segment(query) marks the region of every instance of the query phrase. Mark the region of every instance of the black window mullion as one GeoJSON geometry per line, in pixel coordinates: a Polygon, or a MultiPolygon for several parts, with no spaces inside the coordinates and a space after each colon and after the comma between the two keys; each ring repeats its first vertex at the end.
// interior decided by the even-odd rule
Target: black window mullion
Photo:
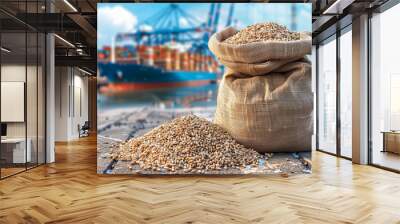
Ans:
{"type": "MultiPolygon", "coordinates": [[[[44,57],[43,55],[44,61],[44,67],[42,70],[42,83],[44,80],[44,119],[44,137],[43,135],[44,141],[44,164],[47,163],[47,144],[48,146],[47,137],[47,124],[48,126],[47,117],[47,81],[48,77],[47,66],[47,47],[48,39],[47,41],[48,36],[48,32],[44,32],[44,57]],[[44,78],[43,75],[43,73],[44,74],[44,78]]],[[[48,8],[49,2],[46,0],[44,1],[45,9],[45,13],[48,13],[48,8]]]]}
{"type": "Polygon", "coordinates": [[[368,85],[367,94],[367,104],[368,102],[367,109],[368,107],[367,116],[368,122],[367,126],[368,138],[367,136],[368,143],[367,148],[368,146],[368,164],[373,164],[373,157],[372,126],[372,90],[372,66],[371,62],[372,52],[372,22],[371,24],[372,16],[372,11],[368,11],[367,30],[367,44],[368,48],[367,59],[367,67],[368,65],[367,74],[367,81],[368,85]]]}
{"type": "MultiPolygon", "coordinates": [[[[1,79],[2,75],[1,71],[2,63],[2,53],[0,49],[0,124],[2,124],[1,119],[1,109],[2,111],[1,104],[1,83],[2,77],[1,79]]],[[[1,174],[2,168],[2,157],[1,155],[2,149],[1,145],[3,144],[0,144],[0,179],[2,179],[2,172],[1,174]]],[[[2,47],[2,34],[1,29],[2,31],[1,27],[2,29],[2,23],[0,23],[0,47],[2,47]]]]}
{"type": "Polygon", "coordinates": [[[319,43],[318,45],[317,43],[315,53],[316,51],[315,61],[316,65],[315,70],[316,74],[315,75],[316,88],[315,92],[316,98],[315,108],[316,112],[316,148],[318,151],[319,147],[319,43]]]}
{"type": "MultiPolygon", "coordinates": [[[[42,82],[44,82],[44,101],[43,99],[44,105],[44,130],[44,137],[43,135],[44,141],[44,163],[47,163],[47,144],[48,146],[47,137],[47,123],[48,125],[47,118],[47,81],[48,77],[47,66],[47,47],[48,39],[47,41],[48,35],[48,34],[46,31],[44,34],[44,57],[43,55],[44,61],[44,69],[42,69],[42,72],[44,71],[44,78],[42,73],[42,82]]],[[[47,14],[47,1],[46,3],[45,2],[46,6],[45,10],[47,14]]]]}
{"type": "Polygon", "coordinates": [[[70,67],[72,68],[72,86],[71,90],[72,94],[72,109],[73,119],[75,119],[75,71],[74,67],[70,67]]]}
{"type": "MultiPolygon", "coordinates": [[[[27,157],[28,159],[27,150],[28,145],[27,138],[27,95],[27,84],[28,78],[27,80],[28,67],[27,69],[28,63],[28,27],[26,23],[25,24],[25,79],[24,98],[24,110],[25,130],[25,170],[27,170],[27,157]]],[[[27,21],[27,0],[25,2],[25,21],[27,21]]]]}
{"type": "MultiPolygon", "coordinates": [[[[36,32],[36,55],[37,59],[36,64],[36,166],[40,165],[39,164],[39,68],[39,32],[36,32]]],[[[39,14],[39,1],[37,0],[36,3],[36,13],[39,14]]]]}
{"type": "Polygon", "coordinates": [[[68,83],[69,81],[68,88],[68,117],[71,117],[71,87],[72,83],[71,78],[72,77],[71,73],[72,71],[68,69],[68,66],[67,68],[68,76],[69,78],[68,83]]]}

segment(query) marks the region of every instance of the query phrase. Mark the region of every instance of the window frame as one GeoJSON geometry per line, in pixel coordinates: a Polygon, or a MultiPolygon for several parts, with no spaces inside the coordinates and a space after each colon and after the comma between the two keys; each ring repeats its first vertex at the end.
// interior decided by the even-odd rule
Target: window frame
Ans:
{"type": "MultiPolygon", "coordinates": [[[[20,33],[25,35],[24,39],[25,43],[25,55],[23,59],[25,60],[25,68],[24,107],[25,137],[24,135],[25,143],[25,165],[23,170],[4,176],[3,177],[2,168],[0,165],[0,180],[2,180],[38,167],[47,163],[47,109],[47,69],[47,33],[37,29],[15,18],[11,17],[18,22],[22,22],[24,29],[22,30],[14,31],[10,33],[20,33]],[[32,136],[37,140],[36,151],[36,160],[34,164],[27,162],[28,132],[27,96],[28,56],[28,34],[36,35],[36,58],[35,62],[36,68],[35,72],[36,78],[36,89],[35,93],[36,97],[36,123],[36,136],[32,136]],[[44,96],[42,100],[42,107],[44,113],[43,117],[39,117],[39,81],[38,82],[39,71],[38,66],[40,65],[39,60],[39,38],[40,34],[43,34],[41,39],[40,39],[42,46],[41,52],[43,53],[42,58],[43,61],[41,74],[42,72],[43,91],[42,96],[44,96]],[[39,118],[43,124],[43,145],[42,152],[43,162],[39,162],[39,146],[38,142],[39,136],[39,118]]],[[[0,83],[2,78],[1,69],[3,65],[2,55],[0,52],[0,83]]],[[[0,29],[0,47],[2,44],[2,34],[11,32],[5,31],[0,29]]],[[[27,15],[27,5],[25,4],[25,15],[27,15]]],[[[1,157],[2,147],[0,143],[0,159],[1,157]]],[[[36,9],[38,13],[39,8],[37,4],[36,9]]],[[[39,4],[38,0],[33,2],[39,4]]],[[[1,100],[1,90],[0,92],[0,102],[1,100]]],[[[28,1],[21,1],[24,3],[28,1]]],[[[0,112],[1,110],[1,104],[0,106],[0,112]]],[[[1,122],[1,116],[0,118],[0,124],[1,122]]],[[[47,6],[46,11],[47,13],[47,6]]],[[[0,27],[1,29],[1,22],[0,27]]]]}
{"type": "Polygon", "coordinates": [[[372,75],[373,77],[372,70],[373,72],[372,63],[372,52],[373,54],[372,43],[373,40],[372,35],[372,20],[375,14],[379,14],[383,13],[388,10],[397,5],[400,4],[400,0],[389,0],[384,3],[376,8],[372,9],[368,11],[368,29],[367,33],[368,45],[368,63],[367,61],[368,66],[367,70],[368,84],[368,125],[368,165],[385,170],[397,173],[400,173],[400,170],[378,164],[373,162],[373,129],[372,125],[373,115],[372,111],[373,107],[372,96],[373,92],[372,83],[372,75]]]}
{"type": "Polygon", "coordinates": [[[341,129],[340,106],[341,102],[340,91],[341,78],[340,53],[340,37],[346,33],[351,32],[352,28],[352,21],[341,28],[337,27],[336,32],[319,41],[316,45],[316,77],[315,81],[316,91],[316,108],[315,106],[316,112],[316,151],[322,152],[331,155],[346,159],[351,161],[352,158],[342,155],[341,144],[341,129]],[[336,149],[335,154],[319,147],[319,135],[320,137],[319,128],[319,101],[320,103],[319,96],[320,92],[319,81],[319,69],[320,65],[319,58],[319,50],[321,43],[327,43],[331,41],[336,41],[336,58],[335,62],[336,66],[336,149]]]}

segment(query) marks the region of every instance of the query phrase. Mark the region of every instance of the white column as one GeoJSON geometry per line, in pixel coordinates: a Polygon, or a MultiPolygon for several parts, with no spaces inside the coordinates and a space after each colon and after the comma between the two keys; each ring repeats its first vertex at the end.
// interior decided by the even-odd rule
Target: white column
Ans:
{"type": "Polygon", "coordinates": [[[352,159],[354,163],[361,164],[368,164],[368,38],[368,15],[361,15],[361,16],[353,20],[352,29],[352,68],[353,72],[352,87],[352,96],[353,94],[352,103],[352,159]]]}
{"type": "Polygon", "coordinates": [[[71,81],[71,67],[59,66],[55,68],[55,130],[55,141],[69,141],[69,132],[70,120],[71,116],[70,105],[71,95],[70,97],[71,85],[70,87],[71,81]]]}
{"type": "Polygon", "coordinates": [[[47,34],[46,39],[46,60],[47,64],[46,71],[46,113],[46,155],[46,163],[51,163],[55,161],[55,147],[54,143],[55,129],[55,57],[55,53],[54,47],[55,49],[54,34],[47,34]]]}

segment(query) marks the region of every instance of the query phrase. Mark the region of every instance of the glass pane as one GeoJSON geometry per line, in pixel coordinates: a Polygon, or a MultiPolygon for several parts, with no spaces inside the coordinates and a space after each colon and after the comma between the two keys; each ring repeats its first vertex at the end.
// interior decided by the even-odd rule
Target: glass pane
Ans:
{"type": "MultiPolygon", "coordinates": [[[[37,108],[38,100],[38,65],[39,61],[38,54],[38,47],[39,43],[38,34],[36,30],[32,30],[28,29],[27,32],[27,78],[26,82],[27,88],[27,97],[26,101],[27,107],[26,106],[27,114],[27,142],[28,146],[26,150],[31,151],[30,156],[31,156],[30,160],[27,164],[28,168],[37,166],[38,162],[38,106],[37,108]]],[[[39,9],[39,5],[37,1],[33,1],[31,2],[27,2],[27,6],[25,11],[28,13],[38,13],[39,9]]],[[[35,16],[30,19],[33,20],[37,20],[38,16],[35,16]]],[[[38,21],[33,21],[31,22],[35,23],[38,21]]]]}
{"type": "Polygon", "coordinates": [[[38,48],[37,50],[38,42],[38,37],[36,32],[30,32],[26,34],[28,39],[27,44],[28,52],[27,71],[27,83],[26,81],[27,89],[27,97],[26,101],[27,105],[27,137],[28,147],[27,149],[31,151],[30,156],[31,157],[28,161],[28,168],[33,167],[37,165],[38,156],[37,149],[38,151],[37,142],[38,123],[37,116],[37,106],[38,90],[37,86],[38,74],[38,66],[37,68],[38,60],[38,48]]]}
{"type": "MultiPolygon", "coordinates": [[[[12,18],[5,14],[0,12],[1,52],[1,71],[2,101],[0,109],[2,113],[2,140],[0,146],[0,156],[1,178],[22,171],[45,161],[44,133],[45,119],[44,107],[45,91],[45,78],[44,74],[45,54],[44,50],[45,42],[45,38],[44,34],[40,34],[28,27],[22,22],[12,18]]],[[[45,9],[45,0],[35,1],[20,1],[0,1],[0,7],[4,8],[16,15],[16,16],[24,19],[25,13],[43,13],[45,9]]]]}
{"type": "Polygon", "coordinates": [[[397,5],[392,8],[380,14],[375,15],[372,19],[372,72],[372,78],[371,82],[372,86],[372,113],[372,163],[393,169],[400,170],[400,105],[399,101],[400,93],[400,69],[398,57],[398,52],[400,52],[400,46],[398,43],[398,35],[400,31],[398,24],[400,20],[400,5],[397,5]]]}
{"type": "Polygon", "coordinates": [[[30,151],[26,151],[26,133],[25,110],[26,73],[26,32],[3,32],[1,35],[2,54],[1,61],[1,109],[2,134],[1,145],[2,177],[8,176],[25,170],[26,161],[30,161],[30,151]]]}
{"type": "Polygon", "coordinates": [[[45,69],[44,71],[45,65],[45,56],[46,58],[45,49],[45,35],[40,33],[38,36],[39,39],[38,44],[38,56],[39,60],[38,67],[38,77],[37,82],[38,80],[38,144],[37,142],[38,148],[38,164],[42,164],[45,163],[45,107],[45,69]]]}
{"type": "Polygon", "coordinates": [[[318,106],[318,141],[318,148],[327,152],[336,153],[336,42],[334,37],[332,40],[320,46],[318,50],[318,106]]]}
{"type": "Polygon", "coordinates": [[[351,30],[341,35],[340,40],[340,66],[341,70],[340,77],[340,109],[341,131],[341,155],[347,157],[352,158],[352,34],[351,30]]]}

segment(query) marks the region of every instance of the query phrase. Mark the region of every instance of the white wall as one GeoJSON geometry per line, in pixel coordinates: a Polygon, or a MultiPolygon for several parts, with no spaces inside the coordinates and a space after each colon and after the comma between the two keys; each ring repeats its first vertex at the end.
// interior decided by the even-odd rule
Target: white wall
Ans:
{"type": "MultiPolygon", "coordinates": [[[[1,122],[25,122],[24,116],[24,112],[25,104],[24,106],[25,98],[25,82],[7,82],[1,81],[1,108],[5,108],[1,110],[1,122]]],[[[36,109],[36,105],[35,106],[36,109]]]]}
{"type": "Polygon", "coordinates": [[[74,92],[72,93],[76,94],[73,96],[74,100],[74,108],[72,109],[73,113],[72,126],[73,127],[72,131],[72,135],[74,136],[78,136],[78,131],[77,126],[78,124],[83,125],[85,121],[88,121],[88,79],[86,76],[82,76],[82,72],[77,75],[76,74],[77,70],[75,70],[74,81],[73,86],[74,84],[74,92]]]}
{"type": "MultiPolygon", "coordinates": [[[[2,65],[1,68],[1,81],[18,81],[25,82],[25,65],[21,65],[16,64],[12,65],[2,65]]],[[[7,137],[25,137],[25,123],[23,122],[14,122],[10,123],[7,123],[7,137]]],[[[5,110],[8,108],[1,108],[1,110],[5,110]]]]}
{"type": "Polygon", "coordinates": [[[69,105],[68,104],[69,97],[68,94],[68,90],[70,82],[70,77],[66,74],[68,74],[68,67],[56,67],[55,70],[55,141],[67,141],[68,139],[69,126],[68,125],[68,115],[69,117],[68,109],[69,105]]]}
{"type": "MultiPolygon", "coordinates": [[[[25,134],[29,140],[30,146],[32,153],[32,161],[35,162],[37,157],[40,163],[44,163],[44,150],[45,145],[44,138],[45,133],[44,128],[45,123],[43,109],[44,111],[44,94],[45,90],[43,88],[44,84],[43,79],[44,75],[41,67],[32,66],[28,65],[27,67],[23,64],[13,63],[15,64],[3,64],[1,67],[1,82],[22,82],[26,83],[26,108],[25,105],[21,108],[24,114],[26,109],[27,120],[20,122],[6,122],[7,126],[7,138],[24,138],[25,134]],[[36,156],[38,152],[39,156],[36,156]],[[25,80],[27,76],[27,81],[25,80]]],[[[13,110],[10,108],[2,107],[1,111],[13,110]]],[[[22,90],[22,94],[24,94],[24,90],[22,90]]],[[[2,95],[2,98],[7,96],[2,95]]]]}
{"type": "MultiPolygon", "coordinates": [[[[27,106],[31,108],[33,107],[36,108],[37,101],[36,96],[36,80],[33,80],[31,74],[35,74],[36,78],[36,66],[29,66],[25,67],[25,65],[13,64],[5,64],[1,66],[1,81],[11,81],[26,82],[25,77],[28,71],[28,81],[29,87],[35,87],[33,88],[27,88],[27,106]]],[[[7,122],[7,133],[8,137],[25,137],[25,122],[7,122]]],[[[30,128],[36,130],[36,121],[37,117],[36,113],[32,113],[33,110],[27,109],[27,116],[29,124],[28,125],[28,138],[30,133],[30,128]]],[[[7,108],[1,108],[1,110],[7,110],[7,108]]]]}
{"type": "Polygon", "coordinates": [[[56,126],[55,141],[67,141],[79,138],[78,125],[83,125],[88,119],[88,78],[81,72],[78,69],[70,67],[56,67],[56,80],[55,87],[56,85],[55,98],[55,124],[56,126]]]}

